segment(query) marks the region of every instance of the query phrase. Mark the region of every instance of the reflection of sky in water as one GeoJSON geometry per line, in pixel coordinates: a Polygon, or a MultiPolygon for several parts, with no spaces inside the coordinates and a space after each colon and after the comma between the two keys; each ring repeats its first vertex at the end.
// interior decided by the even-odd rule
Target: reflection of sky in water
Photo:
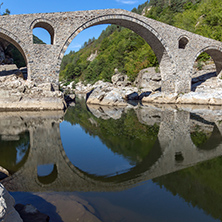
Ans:
{"type": "Polygon", "coordinates": [[[37,168],[37,170],[38,176],[46,176],[52,173],[54,166],[54,164],[46,164],[44,165],[39,165],[37,168]]]}
{"type": "Polygon", "coordinates": [[[63,146],[67,156],[72,163],[74,165],[80,169],[84,171],[92,174],[101,175],[114,175],[117,173],[121,173],[129,170],[132,166],[129,161],[122,156],[113,152],[105,146],[97,136],[93,137],[88,134],[78,125],[74,125],[72,126],[69,122],[63,121],[60,125],[61,138],[63,146]]]}
{"type": "Polygon", "coordinates": [[[26,144],[23,144],[16,147],[17,154],[16,155],[16,164],[18,164],[21,160],[22,162],[22,160],[24,157],[28,148],[29,144],[30,143],[26,144]]]}

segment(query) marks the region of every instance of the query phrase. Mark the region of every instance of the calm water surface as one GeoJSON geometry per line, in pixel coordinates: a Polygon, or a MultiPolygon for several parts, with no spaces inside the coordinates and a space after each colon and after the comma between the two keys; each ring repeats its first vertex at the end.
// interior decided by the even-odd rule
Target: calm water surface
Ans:
{"type": "Polygon", "coordinates": [[[218,108],[209,109],[204,107],[169,107],[141,106],[136,108],[124,109],[107,108],[94,106],[86,107],[84,101],[78,100],[75,106],[68,109],[65,115],[56,112],[23,114],[9,113],[5,116],[0,114],[0,132],[1,136],[0,145],[0,166],[7,170],[10,176],[0,173],[1,181],[14,197],[17,203],[32,204],[37,207],[40,211],[49,215],[52,221],[135,221],[168,222],[179,221],[200,222],[222,221],[222,157],[222,133],[222,111],[218,108]]]}

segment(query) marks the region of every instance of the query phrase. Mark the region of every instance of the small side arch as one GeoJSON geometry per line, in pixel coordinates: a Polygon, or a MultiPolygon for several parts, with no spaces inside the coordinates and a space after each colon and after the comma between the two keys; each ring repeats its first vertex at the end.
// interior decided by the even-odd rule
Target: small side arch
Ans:
{"type": "Polygon", "coordinates": [[[192,67],[190,73],[192,73],[194,64],[199,55],[204,52],[208,54],[213,59],[214,63],[215,63],[217,76],[219,76],[220,77],[222,73],[222,48],[217,46],[210,46],[205,48],[204,48],[199,51],[195,56],[192,61],[192,67]]]}
{"type": "Polygon", "coordinates": [[[185,49],[187,45],[189,42],[189,40],[187,36],[180,36],[179,40],[178,41],[178,48],[181,49],[185,49]]]}
{"type": "Polygon", "coordinates": [[[53,45],[55,42],[54,43],[55,39],[55,31],[53,27],[53,26],[50,21],[43,19],[39,18],[39,19],[34,20],[31,25],[30,27],[33,32],[34,27],[35,28],[42,28],[44,29],[49,33],[51,41],[51,45],[53,45]]]}

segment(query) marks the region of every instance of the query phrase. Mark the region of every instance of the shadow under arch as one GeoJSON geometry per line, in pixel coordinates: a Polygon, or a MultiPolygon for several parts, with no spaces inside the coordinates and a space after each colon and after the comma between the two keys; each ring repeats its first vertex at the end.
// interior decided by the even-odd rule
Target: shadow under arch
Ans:
{"type": "Polygon", "coordinates": [[[192,61],[192,66],[190,72],[191,74],[193,71],[194,64],[200,54],[204,52],[208,54],[212,58],[214,62],[216,67],[216,71],[217,75],[221,74],[222,68],[222,48],[221,48],[214,46],[211,46],[204,48],[199,51],[192,60],[193,62],[192,61]]]}
{"type": "Polygon", "coordinates": [[[52,183],[56,180],[58,176],[58,172],[56,164],[54,164],[52,172],[48,175],[44,176],[39,176],[38,174],[37,178],[38,182],[44,185],[47,185],[52,183]]]}
{"type": "Polygon", "coordinates": [[[16,47],[23,57],[27,66],[28,66],[27,53],[22,45],[23,45],[22,41],[21,41],[15,36],[11,33],[5,30],[1,29],[0,30],[0,38],[2,38],[2,39],[7,41],[16,47]]]}
{"type": "Polygon", "coordinates": [[[65,42],[62,48],[58,58],[58,66],[60,66],[64,55],[69,45],[76,36],[82,31],[90,27],[102,24],[110,24],[119,25],[123,27],[127,28],[133,31],[137,34],[141,36],[150,46],[154,52],[157,58],[160,65],[160,70],[161,74],[170,73],[175,73],[175,68],[170,51],[166,43],[155,28],[144,22],[142,19],[140,21],[139,15],[135,15],[132,13],[127,12],[127,14],[111,14],[100,16],[89,21],[83,24],[73,31],[65,42]]]}
{"type": "Polygon", "coordinates": [[[84,177],[84,179],[90,179],[96,182],[109,183],[115,184],[117,187],[119,183],[127,183],[127,185],[130,185],[126,182],[132,181],[134,185],[139,182],[143,182],[140,178],[144,173],[148,171],[151,167],[155,165],[161,157],[162,155],[162,151],[160,145],[159,140],[157,139],[153,147],[148,154],[141,163],[137,164],[136,166],[132,168],[128,171],[124,173],[113,176],[108,177],[106,176],[99,176],[92,174],[90,174],[80,169],[72,164],[64,151],[65,150],[61,151],[61,153],[64,159],[67,163],[67,164],[75,174],[77,174],[81,177],[85,176],[84,177]]]}

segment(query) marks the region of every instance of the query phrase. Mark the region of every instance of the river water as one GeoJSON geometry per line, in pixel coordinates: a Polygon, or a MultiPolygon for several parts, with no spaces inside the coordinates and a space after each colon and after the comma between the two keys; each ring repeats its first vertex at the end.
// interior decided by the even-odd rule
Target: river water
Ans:
{"type": "Polygon", "coordinates": [[[176,222],[180,221],[189,222],[222,221],[222,215],[222,156],[222,111],[220,107],[151,105],[121,108],[91,106],[87,107],[84,101],[78,99],[75,106],[69,108],[66,113],[60,112],[0,112],[0,166],[7,170],[10,176],[6,177],[5,173],[0,173],[1,182],[7,188],[18,203],[34,205],[40,211],[50,216],[50,221],[123,221],[176,222]]]}

